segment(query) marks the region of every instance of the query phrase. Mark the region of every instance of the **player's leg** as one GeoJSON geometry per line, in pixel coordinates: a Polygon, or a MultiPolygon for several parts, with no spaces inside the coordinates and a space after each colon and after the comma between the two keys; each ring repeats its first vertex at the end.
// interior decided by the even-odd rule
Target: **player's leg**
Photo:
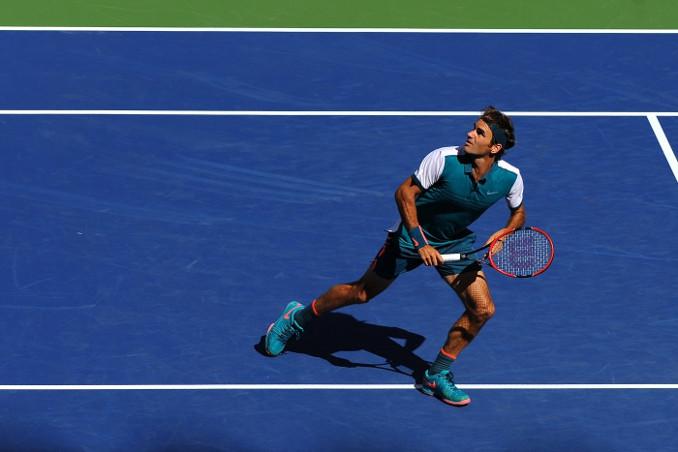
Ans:
{"type": "Polygon", "coordinates": [[[388,279],[378,275],[371,266],[360,279],[353,282],[335,285],[307,306],[295,301],[290,302],[285,308],[281,316],[268,327],[265,343],[267,353],[272,356],[276,356],[283,352],[288,341],[294,336],[299,336],[307,325],[314,319],[319,316],[348,305],[368,302],[388,287],[396,279],[388,279]]]}
{"type": "Polygon", "coordinates": [[[482,328],[495,312],[495,307],[485,275],[482,269],[463,273],[459,275],[450,275],[445,277],[446,281],[457,294],[464,304],[465,310],[449,331],[447,339],[443,347],[444,351],[455,359],[470,343],[479,333],[482,328]]]}
{"type": "Polygon", "coordinates": [[[366,303],[387,288],[396,278],[399,273],[415,267],[419,262],[399,257],[397,243],[390,234],[385,243],[365,273],[358,280],[348,283],[334,285],[327,291],[307,306],[295,301],[290,302],[276,321],[270,325],[266,335],[265,345],[268,355],[276,356],[283,352],[288,341],[294,336],[299,336],[307,325],[319,316],[345,306],[360,303],[366,303]]]}
{"type": "Polygon", "coordinates": [[[313,301],[311,305],[314,315],[319,316],[343,307],[355,304],[366,303],[375,297],[387,288],[395,279],[387,279],[377,274],[371,266],[359,280],[353,282],[335,285],[313,301]]]}
{"type": "Polygon", "coordinates": [[[458,406],[463,406],[470,403],[470,397],[462,390],[456,387],[453,375],[450,371],[450,366],[462,351],[477,335],[483,326],[494,314],[495,309],[485,275],[480,268],[474,268],[458,275],[443,275],[446,281],[457,294],[464,304],[465,311],[449,331],[448,336],[436,359],[430,368],[425,372],[422,384],[422,391],[427,394],[436,396],[446,403],[458,406]]]}

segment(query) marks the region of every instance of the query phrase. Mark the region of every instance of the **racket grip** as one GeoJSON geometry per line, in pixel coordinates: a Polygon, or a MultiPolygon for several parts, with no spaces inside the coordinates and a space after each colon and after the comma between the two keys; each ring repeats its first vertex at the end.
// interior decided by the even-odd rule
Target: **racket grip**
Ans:
{"type": "Polygon", "coordinates": [[[458,261],[462,259],[462,255],[459,253],[454,253],[450,254],[442,254],[441,257],[442,257],[444,262],[454,261],[458,261]]]}

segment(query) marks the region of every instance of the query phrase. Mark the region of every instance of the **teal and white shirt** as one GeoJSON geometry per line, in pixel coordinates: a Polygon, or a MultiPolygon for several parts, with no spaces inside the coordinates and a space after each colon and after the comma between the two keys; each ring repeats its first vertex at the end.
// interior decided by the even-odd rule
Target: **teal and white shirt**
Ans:
{"type": "MultiPolygon", "coordinates": [[[[523,201],[523,180],[518,169],[503,160],[496,161],[484,178],[477,182],[473,179],[471,159],[462,150],[455,146],[436,149],[425,157],[413,175],[413,180],[423,191],[416,200],[417,215],[420,224],[429,243],[434,246],[446,245],[469,233],[467,227],[477,219],[482,213],[503,197],[511,210],[520,207],[523,201]]],[[[401,244],[411,247],[412,243],[404,225],[400,223],[399,232],[401,244]]]]}

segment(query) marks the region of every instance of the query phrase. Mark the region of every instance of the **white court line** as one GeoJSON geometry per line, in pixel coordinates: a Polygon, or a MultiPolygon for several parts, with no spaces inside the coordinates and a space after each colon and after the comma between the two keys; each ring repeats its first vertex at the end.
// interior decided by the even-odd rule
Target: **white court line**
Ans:
{"type": "Polygon", "coordinates": [[[269,33],[419,33],[423,34],[442,33],[446,34],[465,33],[500,34],[678,34],[678,29],[524,29],[487,29],[465,28],[336,28],[318,27],[314,28],[292,27],[275,27],[271,28],[259,27],[123,27],[66,27],[16,26],[1,26],[0,31],[55,31],[78,32],[205,32],[236,33],[240,32],[269,33]]]}
{"type": "MultiPolygon", "coordinates": [[[[15,109],[13,110],[0,110],[0,115],[103,115],[126,116],[374,116],[378,117],[387,116],[401,116],[405,117],[418,116],[424,117],[429,116],[451,117],[456,116],[472,117],[480,115],[481,111],[367,111],[295,110],[159,110],[135,110],[121,109],[101,110],[97,109],[87,110],[43,110],[15,109]]],[[[504,111],[510,116],[537,117],[648,117],[652,116],[673,117],[678,116],[678,111],[653,112],[611,111],[594,112],[574,111],[504,111]]]]}
{"type": "MultiPolygon", "coordinates": [[[[0,385],[0,391],[102,391],[175,390],[191,391],[206,390],[219,390],[223,391],[234,390],[238,391],[243,390],[410,390],[415,389],[415,385],[411,384],[220,384],[152,385],[0,385]]],[[[462,384],[457,387],[472,390],[674,390],[678,389],[678,384],[462,384]]]]}
{"type": "Polygon", "coordinates": [[[678,162],[669,142],[659,121],[656,115],[648,115],[648,119],[660,145],[667,161],[677,181],[678,181],[678,162]]]}
{"type": "MultiPolygon", "coordinates": [[[[320,111],[232,110],[87,110],[41,110],[16,109],[12,110],[0,110],[0,115],[59,115],[68,116],[72,115],[153,116],[363,116],[384,117],[388,116],[413,117],[452,117],[456,116],[473,117],[480,115],[478,111],[320,111]]],[[[677,181],[678,181],[678,162],[667,138],[659,122],[657,117],[678,117],[678,112],[673,111],[659,112],[604,111],[600,112],[568,111],[505,111],[510,116],[521,117],[647,117],[677,181]]]]}

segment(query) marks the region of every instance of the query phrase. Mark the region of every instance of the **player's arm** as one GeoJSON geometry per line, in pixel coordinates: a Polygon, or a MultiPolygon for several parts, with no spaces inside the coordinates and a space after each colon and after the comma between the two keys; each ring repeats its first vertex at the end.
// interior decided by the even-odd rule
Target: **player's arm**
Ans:
{"type": "Polygon", "coordinates": [[[416,199],[423,191],[419,185],[415,183],[412,177],[408,177],[398,188],[395,193],[395,198],[401,218],[407,230],[414,228],[419,226],[415,203],[416,199]]]}
{"type": "Polygon", "coordinates": [[[524,204],[521,204],[518,208],[510,210],[510,215],[506,225],[504,229],[517,229],[522,227],[525,225],[526,215],[524,204]]]}
{"type": "Polygon", "coordinates": [[[490,244],[497,237],[506,232],[523,227],[525,225],[526,215],[524,204],[521,204],[520,206],[514,209],[510,209],[510,215],[507,222],[506,226],[493,234],[489,238],[485,243],[485,245],[490,244]]]}
{"type": "Polygon", "coordinates": [[[430,266],[436,266],[443,263],[442,257],[436,249],[426,243],[418,221],[415,200],[424,190],[414,181],[413,177],[408,177],[398,188],[395,194],[395,198],[402,221],[412,237],[416,248],[425,265],[430,266]],[[420,235],[418,243],[416,239],[419,233],[420,235]]]}
{"type": "Polygon", "coordinates": [[[495,238],[505,232],[523,227],[526,219],[526,215],[523,196],[524,186],[522,176],[518,170],[515,179],[506,196],[506,200],[510,213],[509,218],[505,227],[491,235],[489,239],[485,243],[485,245],[489,244],[494,241],[495,238]]]}

